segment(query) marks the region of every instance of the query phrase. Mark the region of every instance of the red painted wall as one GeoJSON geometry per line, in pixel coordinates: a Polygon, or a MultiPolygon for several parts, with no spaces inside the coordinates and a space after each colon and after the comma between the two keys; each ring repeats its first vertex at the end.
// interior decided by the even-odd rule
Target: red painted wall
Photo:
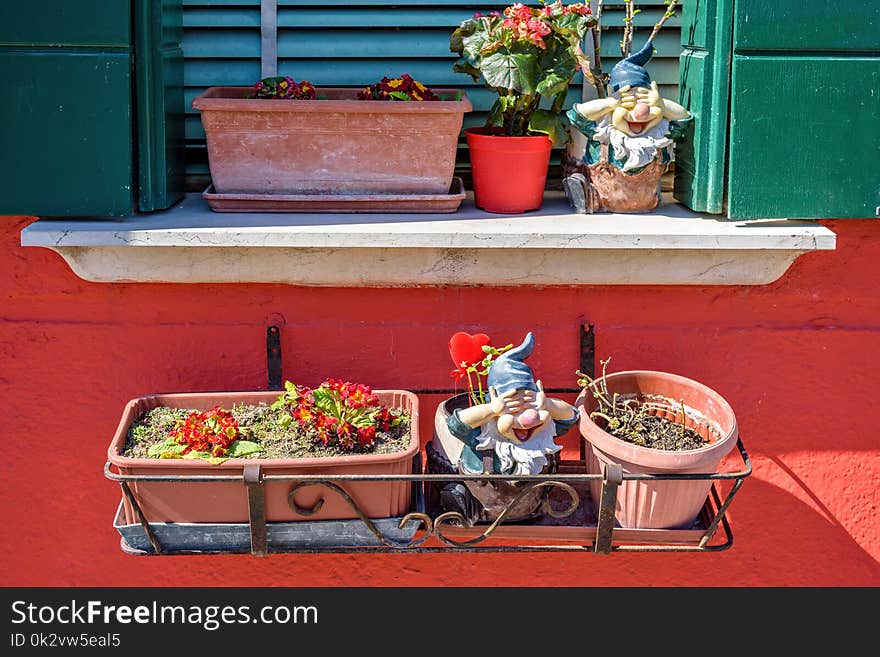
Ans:
{"type": "MultiPolygon", "coordinates": [[[[0,218],[0,416],[3,440],[0,485],[3,512],[0,581],[3,585],[288,586],[414,585],[735,586],[747,585],[880,586],[880,492],[880,425],[873,402],[880,379],[880,235],[876,221],[826,221],[838,235],[837,251],[806,254],[778,282],[762,287],[595,287],[493,290],[476,288],[376,289],[314,289],[275,285],[93,284],[77,278],[58,255],[44,249],[20,247],[19,234],[31,218],[0,218]],[[127,399],[154,392],[262,389],[265,385],[265,327],[281,321],[284,376],[311,385],[330,375],[361,381],[378,388],[447,387],[450,364],[445,344],[455,330],[484,330],[501,343],[518,341],[533,329],[539,345],[529,362],[548,386],[573,386],[578,362],[578,324],[595,323],[598,357],[612,356],[612,370],[638,368],[667,370],[701,380],[731,401],[755,469],[734,501],[730,515],[735,537],[733,548],[717,554],[459,554],[301,555],[144,558],[123,554],[111,522],[121,491],[102,475],[106,449],[127,399]]],[[[421,397],[423,441],[430,437],[430,420],[439,397],[421,397]]],[[[570,432],[565,443],[574,450],[578,434],[570,432]]]]}

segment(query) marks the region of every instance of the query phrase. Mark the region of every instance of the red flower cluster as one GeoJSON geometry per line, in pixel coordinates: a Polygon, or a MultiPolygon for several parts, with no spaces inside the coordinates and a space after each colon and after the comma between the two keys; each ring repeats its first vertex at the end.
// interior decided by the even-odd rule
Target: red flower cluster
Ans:
{"type": "Polygon", "coordinates": [[[276,76],[262,79],[254,84],[254,93],[253,98],[262,99],[314,100],[316,96],[315,86],[305,80],[298,83],[293,79],[288,76],[276,76]]]}
{"type": "Polygon", "coordinates": [[[391,100],[414,101],[435,101],[440,99],[432,90],[420,82],[415,80],[409,74],[404,74],[398,78],[383,77],[380,82],[367,86],[358,93],[358,100],[391,100]]]}
{"type": "Polygon", "coordinates": [[[388,407],[382,404],[369,386],[334,379],[330,379],[314,390],[296,386],[295,402],[288,408],[289,414],[302,428],[311,434],[315,442],[327,446],[335,445],[346,451],[366,451],[374,446],[378,431],[389,431],[397,417],[388,407]]]}
{"type": "Polygon", "coordinates": [[[575,3],[567,6],[558,1],[538,9],[533,9],[526,6],[522,3],[516,3],[506,8],[503,12],[504,19],[501,24],[502,29],[510,31],[513,40],[525,41],[546,50],[544,38],[553,32],[553,28],[549,22],[552,18],[572,14],[576,14],[584,16],[591,15],[591,8],[584,3],[575,3]]]}
{"type": "Polygon", "coordinates": [[[546,48],[543,38],[552,32],[550,25],[541,19],[548,14],[528,8],[521,3],[517,3],[504,10],[503,14],[505,18],[502,23],[503,28],[512,32],[515,40],[527,41],[545,50],[546,48]]]}
{"type": "Polygon", "coordinates": [[[210,452],[212,456],[219,457],[224,456],[232,442],[236,440],[239,434],[239,424],[230,411],[225,410],[217,405],[209,411],[195,411],[189,414],[185,420],[170,431],[170,435],[179,444],[188,446],[182,453],[184,455],[190,452],[210,452]]]}

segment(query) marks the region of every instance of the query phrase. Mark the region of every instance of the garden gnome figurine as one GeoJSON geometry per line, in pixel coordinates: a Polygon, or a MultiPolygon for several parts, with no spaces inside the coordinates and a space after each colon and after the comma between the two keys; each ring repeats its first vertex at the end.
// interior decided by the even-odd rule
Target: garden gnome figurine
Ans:
{"type": "MultiPolygon", "coordinates": [[[[502,354],[490,366],[487,378],[489,402],[455,410],[446,421],[450,433],[464,444],[457,466],[458,472],[464,474],[496,474],[535,475],[547,471],[554,472],[559,458],[555,456],[563,447],[554,442],[554,438],[563,434],[579,421],[579,413],[575,407],[563,401],[546,396],[541,381],[534,378],[532,370],[525,362],[536,344],[531,331],[520,345],[502,354]]],[[[494,519],[516,496],[526,482],[470,482],[464,482],[483,507],[479,519],[494,519]]],[[[522,519],[535,513],[543,500],[544,490],[538,489],[505,515],[509,519],[522,519]]]]}
{"type": "Polygon", "coordinates": [[[573,127],[587,139],[581,138],[573,131],[573,139],[566,157],[568,171],[575,169],[563,180],[566,194],[575,211],[589,213],[601,210],[626,212],[656,209],[660,199],[660,177],[670,159],[670,149],[674,139],[680,137],[685,125],[692,120],[692,115],[678,103],[660,97],[656,81],[652,81],[644,65],[653,57],[653,43],[649,40],[641,50],[616,64],[610,74],[610,96],[576,104],[567,114],[573,127]]]}

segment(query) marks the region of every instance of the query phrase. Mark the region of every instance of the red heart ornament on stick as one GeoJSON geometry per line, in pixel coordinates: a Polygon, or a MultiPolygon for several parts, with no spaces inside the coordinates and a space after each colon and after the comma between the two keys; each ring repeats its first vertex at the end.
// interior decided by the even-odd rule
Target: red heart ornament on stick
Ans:
{"type": "Polygon", "coordinates": [[[453,335],[449,342],[449,351],[455,367],[460,367],[463,361],[468,365],[481,362],[486,355],[481,348],[490,344],[490,338],[485,334],[479,334],[471,335],[465,332],[458,332],[453,335]]]}

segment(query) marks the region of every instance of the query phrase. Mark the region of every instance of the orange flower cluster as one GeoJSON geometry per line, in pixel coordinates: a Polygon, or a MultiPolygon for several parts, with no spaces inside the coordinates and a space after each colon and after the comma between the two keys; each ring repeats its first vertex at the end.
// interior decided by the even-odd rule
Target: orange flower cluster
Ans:
{"type": "Polygon", "coordinates": [[[345,451],[367,451],[374,446],[378,431],[389,431],[397,418],[388,407],[382,404],[369,386],[329,378],[316,390],[296,385],[295,393],[289,397],[295,400],[288,408],[290,416],[319,443],[325,446],[337,446],[345,451]]]}
{"type": "Polygon", "coordinates": [[[179,444],[188,446],[182,453],[184,455],[190,452],[208,452],[215,457],[225,456],[231,443],[236,440],[239,434],[239,424],[230,411],[216,406],[208,411],[196,411],[188,415],[186,419],[171,430],[170,435],[179,444]]]}

